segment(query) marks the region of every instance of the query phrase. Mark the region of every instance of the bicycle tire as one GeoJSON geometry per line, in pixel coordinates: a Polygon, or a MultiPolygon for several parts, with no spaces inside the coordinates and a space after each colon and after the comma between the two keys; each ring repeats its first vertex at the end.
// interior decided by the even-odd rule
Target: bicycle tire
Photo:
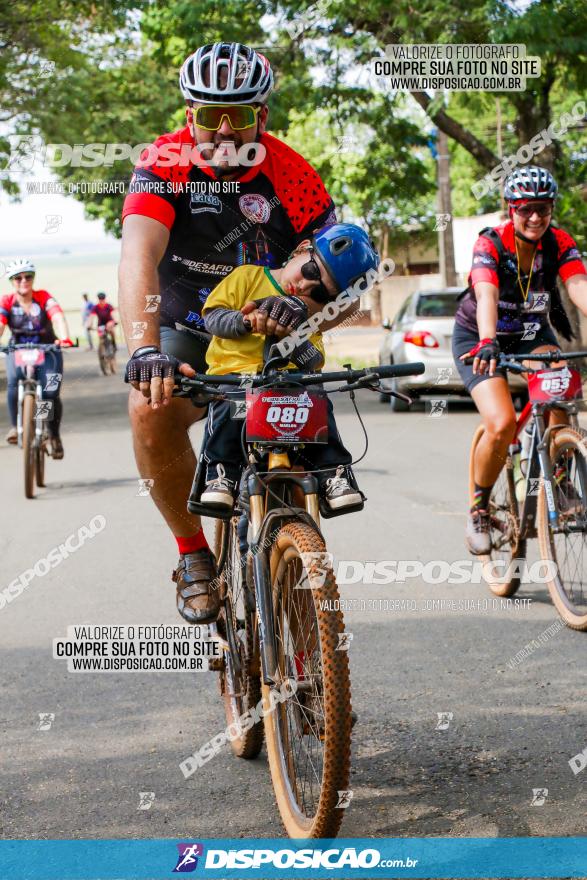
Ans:
{"type": "MultiPolygon", "coordinates": [[[[232,611],[233,628],[240,643],[239,651],[242,667],[245,671],[244,676],[238,676],[232,662],[230,652],[225,652],[219,681],[228,726],[235,725],[240,717],[254,709],[261,702],[261,689],[258,657],[254,657],[254,623],[253,614],[244,612],[244,606],[242,596],[242,568],[240,564],[240,551],[237,532],[238,518],[234,516],[229,522],[217,521],[215,536],[215,555],[219,560],[221,552],[224,528],[229,528],[228,545],[225,565],[219,577],[219,589],[225,588],[229,599],[228,606],[232,611]],[[239,620],[238,613],[244,614],[239,620]]],[[[238,758],[255,759],[262,749],[264,732],[262,721],[257,721],[237,738],[231,739],[231,749],[238,758]]],[[[221,610],[218,621],[219,629],[226,629],[226,604],[221,610]]]]}
{"type": "Polygon", "coordinates": [[[45,488],[45,458],[46,454],[45,449],[45,440],[43,436],[39,445],[35,447],[35,479],[38,487],[45,488]]]}
{"type": "MultiPolygon", "coordinates": [[[[514,571],[519,571],[526,556],[526,541],[519,536],[519,513],[512,473],[510,456],[507,457],[506,463],[494,485],[490,498],[490,513],[492,545],[502,538],[504,533],[511,536],[507,544],[510,550],[502,551],[507,573],[513,562],[517,561],[514,571]]],[[[511,574],[503,580],[485,577],[486,582],[493,595],[504,598],[513,596],[520,587],[521,579],[520,574],[511,574]]],[[[484,425],[479,425],[472,440],[469,467],[469,486],[471,498],[474,491],[474,460],[476,448],[485,431],[484,425]]],[[[493,547],[492,553],[477,557],[485,564],[498,561],[497,546],[493,547]]]]}
{"type": "Polygon", "coordinates": [[[25,492],[25,496],[28,500],[34,497],[34,487],[35,467],[34,456],[35,452],[34,447],[35,430],[34,415],[34,409],[35,399],[32,393],[25,393],[23,403],[22,415],[23,433],[24,482],[25,492]]]}
{"type": "MultiPolygon", "coordinates": [[[[573,585],[569,586],[569,580],[564,564],[561,565],[561,541],[557,552],[557,539],[564,536],[552,534],[549,524],[545,485],[541,478],[538,502],[537,521],[540,550],[543,559],[554,562],[557,572],[547,583],[553,603],[560,617],[569,628],[580,631],[587,631],[587,573],[577,591],[576,602],[579,591],[583,599],[583,610],[579,610],[573,599],[574,593],[573,585]]],[[[565,427],[556,431],[551,442],[550,454],[554,465],[560,457],[574,451],[579,464],[576,472],[579,476],[580,486],[579,498],[583,500],[581,515],[583,521],[587,520],[586,502],[587,496],[587,442],[583,431],[565,427]]],[[[575,537],[583,536],[573,549],[573,556],[577,556],[575,548],[578,544],[582,563],[578,567],[583,572],[587,572],[587,523],[584,531],[574,533],[575,537]]]]}
{"type": "MultiPolygon", "coordinates": [[[[339,792],[349,790],[351,735],[351,700],[348,652],[338,649],[340,634],[344,633],[343,615],[339,609],[337,585],[330,565],[323,565],[325,546],[319,534],[308,524],[288,523],[279,530],[271,550],[271,572],[280,680],[295,678],[298,688],[291,698],[276,704],[273,710],[264,715],[265,735],[272,781],[278,807],[286,831],[291,838],[331,838],[337,835],[345,810],[339,806],[339,792]],[[301,755],[304,737],[310,750],[323,742],[323,754],[317,795],[296,774],[297,759],[303,768],[313,761],[308,751],[301,755]],[[296,727],[300,733],[300,748],[287,746],[296,727]],[[292,640],[293,658],[288,658],[285,648],[288,632],[292,640]],[[307,589],[295,589],[304,575],[307,589]],[[292,614],[293,602],[297,609],[295,621],[292,614]]],[[[270,707],[270,688],[262,684],[264,706],[270,707]]],[[[315,767],[311,766],[310,781],[314,778],[315,767]]]]}

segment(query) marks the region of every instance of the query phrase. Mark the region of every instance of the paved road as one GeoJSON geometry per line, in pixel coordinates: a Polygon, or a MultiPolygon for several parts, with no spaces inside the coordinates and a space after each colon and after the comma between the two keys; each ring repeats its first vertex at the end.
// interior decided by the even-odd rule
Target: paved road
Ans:
{"type": "MultiPolygon", "coordinates": [[[[126,392],[118,378],[101,378],[92,356],[78,352],[66,355],[64,461],[47,463],[48,487],[30,502],[22,494],[20,452],[0,444],[3,521],[1,551],[4,586],[98,514],[107,520],[104,530],[0,611],[3,678],[1,720],[5,778],[0,816],[1,836],[22,838],[275,836],[281,834],[264,754],[255,763],[236,760],[226,749],[186,782],[178,763],[225,727],[214,674],[159,673],[74,675],[52,657],[52,642],[71,624],[177,623],[170,573],[176,561],[175,547],[149,498],[139,496],[126,414],[126,392]],[[139,792],[156,792],[150,810],[138,810],[139,792]],[[56,714],[50,730],[38,731],[39,713],[56,714]]],[[[489,596],[484,585],[425,584],[419,578],[400,585],[347,585],[340,588],[344,599],[382,599],[382,609],[351,610],[345,617],[353,638],[351,652],[353,704],[359,716],[353,741],[352,801],[341,830],[347,836],[407,836],[584,835],[587,771],[574,776],[567,761],[587,747],[585,712],[585,635],[562,629],[512,671],[506,662],[558,620],[543,586],[523,588],[524,609],[426,610],[431,599],[482,601],[489,596]],[[417,611],[390,610],[389,599],[416,600],[417,611]],[[548,788],[545,804],[532,806],[533,789],[548,788]],[[448,729],[436,730],[440,712],[453,713],[448,729]]],[[[359,403],[369,434],[369,450],[356,472],[369,500],[365,512],[326,522],[327,541],[337,560],[467,560],[462,540],[467,448],[477,417],[462,403],[445,418],[433,419],[424,413],[394,414],[366,391],[359,403]]],[[[339,428],[354,453],[361,454],[364,440],[348,399],[337,404],[339,428]]]]}

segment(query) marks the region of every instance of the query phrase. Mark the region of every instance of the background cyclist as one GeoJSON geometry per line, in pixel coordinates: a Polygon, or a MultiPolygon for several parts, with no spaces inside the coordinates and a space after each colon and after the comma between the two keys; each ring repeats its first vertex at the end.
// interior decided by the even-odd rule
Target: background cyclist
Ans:
{"type": "Polygon", "coordinates": [[[97,293],[97,303],[91,307],[91,313],[93,325],[98,329],[103,327],[110,333],[116,349],[115,334],[115,328],[117,323],[114,319],[114,314],[115,310],[113,306],[107,302],[106,293],[101,291],[97,293]]]}
{"type": "MultiPolygon", "coordinates": [[[[13,284],[13,292],[0,297],[0,340],[7,326],[11,331],[10,343],[51,343],[56,341],[60,344],[72,345],[66,320],[61,308],[55,299],[45,290],[34,290],[33,285],[36,269],[31,260],[23,257],[9,264],[7,273],[13,284]]],[[[47,351],[44,363],[37,367],[37,374],[42,384],[44,399],[53,401],[51,417],[47,424],[53,459],[63,459],[64,452],[60,434],[60,425],[63,411],[60,393],[63,376],[63,357],[61,352],[47,351]]],[[[14,352],[7,356],[7,393],[8,407],[12,426],[5,438],[9,444],[17,444],[17,400],[19,379],[24,377],[22,369],[15,365],[14,352]]]]}
{"type": "MultiPolygon", "coordinates": [[[[466,528],[466,540],[471,552],[478,555],[488,554],[491,548],[488,511],[491,490],[503,466],[515,427],[515,412],[505,372],[495,367],[500,352],[546,352],[559,347],[554,329],[566,339],[572,339],[572,330],[557,288],[557,278],[564,282],[571,300],[583,314],[587,316],[587,274],[575,242],[568,233],[550,225],[558,186],[549,171],[536,166],[529,166],[514,171],[506,180],[504,195],[509,207],[509,220],[492,229],[482,230],[474,247],[469,286],[457,310],[453,346],[457,368],[481,415],[485,431],[475,451],[474,470],[475,486],[466,528]],[[475,356],[472,365],[463,364],[463,359],[470,355],[475,356]]],[[[551,418],[564,421],[564,413],[553,412],[551,418]]]]}

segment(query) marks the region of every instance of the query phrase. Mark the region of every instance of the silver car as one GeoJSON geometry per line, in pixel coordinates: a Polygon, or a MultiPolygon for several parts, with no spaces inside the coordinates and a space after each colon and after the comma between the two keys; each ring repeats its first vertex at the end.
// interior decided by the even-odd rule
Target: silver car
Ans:
{"type": "MultiPolygon", "coordinates": [[[[415,292],[406,299],[392,322],[386,321],[382,325],[388,331],[382,343],[379,354],[379,364],[399,364],[416,361],[424,362],[427,370],[421,375],[382,380],[381,385],[386,389],[403,393],[414,399],[424,394],[441,397],[445,395],[468,396],[455,365],[452,353],[452,337],[455,323],[454,318],[458,305],[457,298],[464,288],[446,288],[415,292]]],[[[515,376],[511,382],[512,394],[523,393],[526,386],[521,377],[515,376]]],[[[406,411],[410,407],[403,401],[391,396],[390,401],[393,411],[406,411]]],[[[519,407],[521,401],[516,401],[519,407]]]]}

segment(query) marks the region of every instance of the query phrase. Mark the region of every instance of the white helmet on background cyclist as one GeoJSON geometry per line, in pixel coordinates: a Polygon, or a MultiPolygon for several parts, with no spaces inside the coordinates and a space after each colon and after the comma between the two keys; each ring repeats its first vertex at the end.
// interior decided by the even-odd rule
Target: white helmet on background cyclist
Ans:
{"type": "Polygon", "coordinates": [[[35,266],[30,258],[19,258],[10,262],[7,267],[7,275],[10,280],[15,276],[25,272],[35,274],[36,270],[35,266]]]}
{"type": "Polygon", "coordinates": [[[274,79],[270,64],[266,57],[247,46],[237,42],[227,43],[219,42],[201,47],[188,57],[182,65],[179,78],[180,88],[185,99],[202,103],[243,104],[266,103],[273,89],[274,79]]]}

